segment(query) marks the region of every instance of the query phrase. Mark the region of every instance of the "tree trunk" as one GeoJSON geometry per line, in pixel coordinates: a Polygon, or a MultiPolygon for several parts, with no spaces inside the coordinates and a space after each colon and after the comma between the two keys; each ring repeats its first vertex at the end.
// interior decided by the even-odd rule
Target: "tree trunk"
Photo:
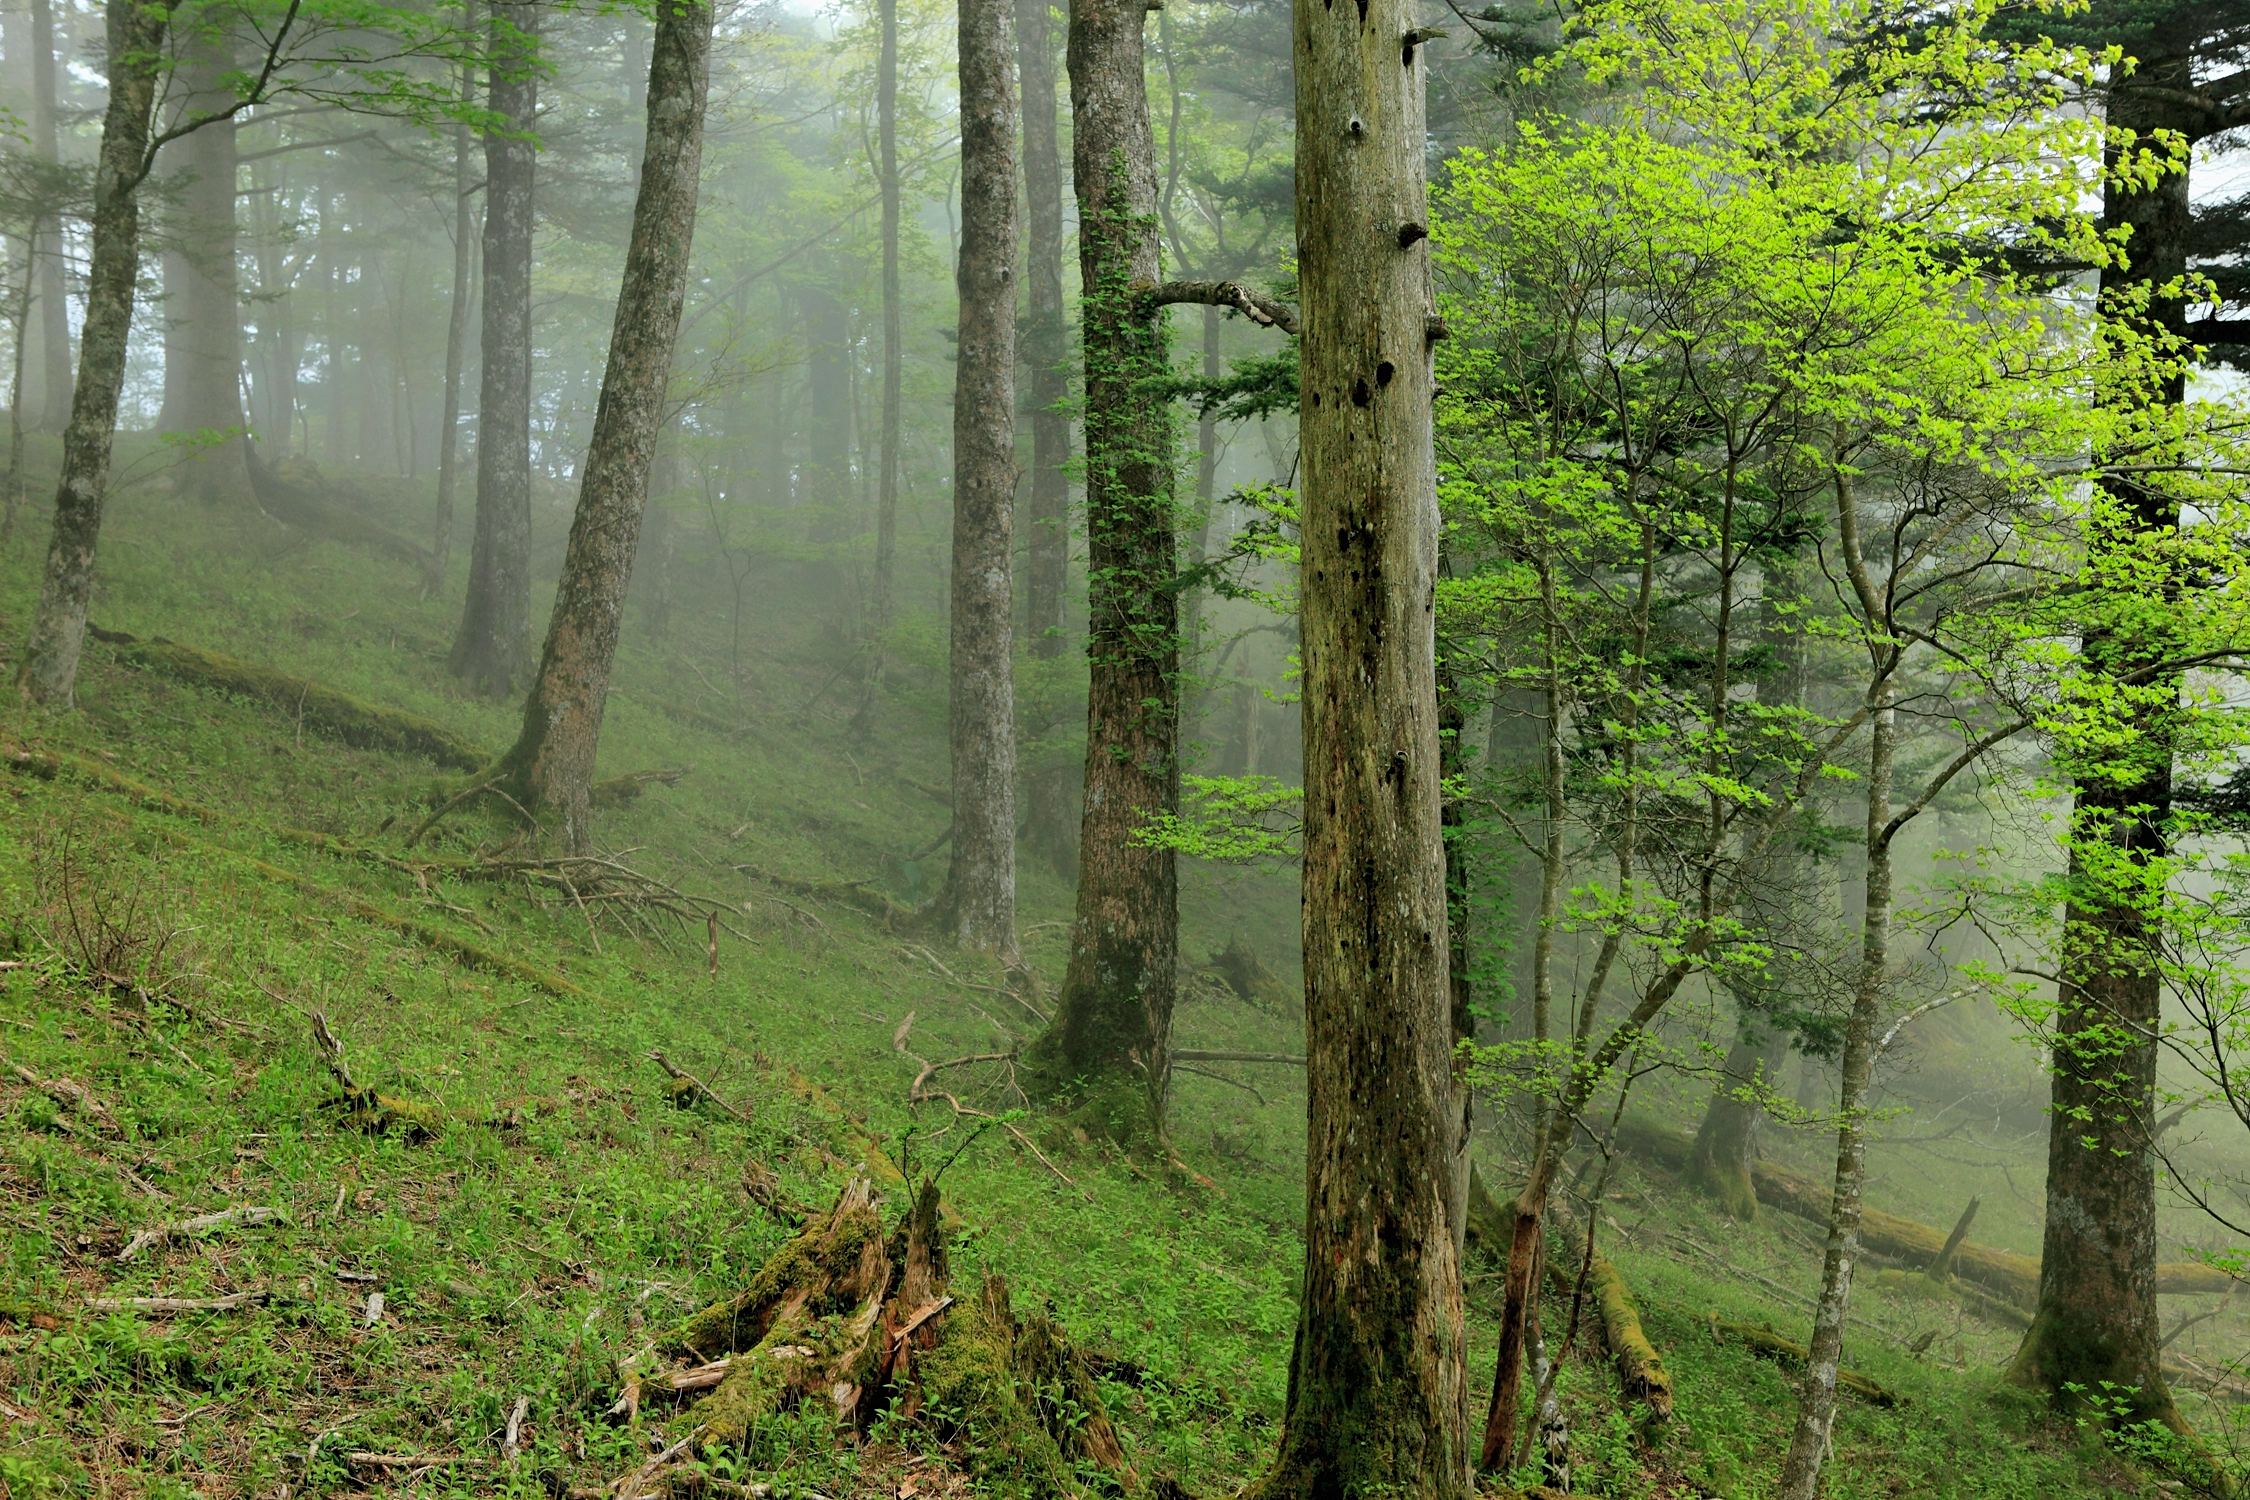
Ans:
{"type": "Polygon", "coordinates": [[[1016,165],[1017,108],[1012,73],[1011,0],[959,0],[962,237],[958,267],[958,359],[955,396],[950,685],[953,834],[946,917],[960,947],[1016,955],[1012,528],[1015,481],[1016,165]]]}
{"type": "MultiPolygon", "coordinates": [[[[2049,1394],[2066,1412],[2084,1411],[2086,1395],[2108,1389],[2126,1396],[2127,1420],[2184,1425],[2162,1373],[2155,1292],[2156,1204],[2153,1119],[2161,988],[2158,904],[2139,885],[2169,854],[2173,749],[2180,680],[2172,673],[2127,696],[2122,716],[2131,747],[2094,752],[2099,758],[2132,762],[2127,776],[2103,773],[2081,779],[2076,789],[2053,1063],[2046,1213],[2038,1307],[2010,1370],[2011,1381],[2049,1394]]],[[[2186,272],[2190,206],[2188,174],[2182,170],[2145,183],[2113,176],[2105,178],[2104,231],[2130,230],[2128,266],[2102,270],[2103,293],[2177,282],[2186,272]]],[[[2160,130],[2194,141],[2208,129],[2207,115],[2193,103],[2193,70],[2185,55],[2145,61],[2108,102],[2109,127],[2132,132],[2144,148],[2160,130]]],[[[2094,546],[2144,559],[2180,526],[2179,501],[2161,490],[2111,480],[2094,546]]],[[[2094,669],[2126,675],[2172,655],[2163,612],[2140,611],[2128,632],[2091,631],[2081,648],[2094,669]]],[[[2155,296],[2147,320],[2175,337],[2185,338],[2185,307],[2177,296],[2155,296]]],[[[2185,399],[2184,376],[2150,398],[2175,407],[2185,399]]],[[[2175,570],[2165,588],[2188,584],[2175,570]]]]}
{"type": "Polygon", "coordinates": [[[1085,485],[1089,542],[1089,692],[1080,868],[1068,966],[1053,1022],[1032,1049],[1032,1068],[1053,1092],[1082,1095],[1081,1124],[1122,1139],[1161,1133],[1177,962],[1177,872],[1173,853],[1135,842],[1149,818],[1178,809],[1178,620],[1171,428],[1167,402],[1151,388],[1168,370],[1163,315],[1136,294],[1159,280],[1154,149],[1143,67],[1144,0],[1079,0],[1071,8],[1068,45],[1074,125],[1074,179],[1080,213],[1081,323],[1085,365],[1085,485]]]}
{"type": "MultiPolygon", "coordinates": [[[[1068,334],[1063,293],[1063,177],[1058,136],[1056,54],[1050,0],[1017,0],[1016,19],[1023,130],[1023,165],[1027,227],[1027,305],[1020,346],[1026,367],[1033,450],[1028,511],[1028,631],[1030,656],[1040,660],[1059,660],[1066,648],[1064,604],[1070,543],[1067,508],[1070,419],[1063,406],[1068,397],[1068,334]]],[[[1076,869],[1078,823],[1076,769],[1059,756],[1047,756],[1027,771],[1028,843],[1067,879],[1076,869]]],[[[1045,723],[1029,726],[1041,735],[1051,731],[1045,723]]]]}
{"type": "MultiPolygon", "coordinates": [[[[471,134],[466,124],[457,123],[454,129],[454,255],[452,289],[449,304],[439,441],[436,501],[429,578],[432,589],[442,585],[450,558],[457,482],[461,385],[468,338],[473,284],[471,134]]],[[[464,102],[473,98],[474,76],[464,62],[461,83],[464,102]]],[[[474,0],[470,0],[464,14],[464,29],[474,29],[474,0]]]]}
{"type": "MultiPolygon", "coordinates": [[[[43,235],[34,235],[29,253],[37,282],[44,410],[38,425],[44,431],[66,430],[74,399],[63,257],[65,241],[61,225],[57,222],[43,235]]],[[[49,163],[59,160],[57,93],[52,0],[30,0],[30,82],[33,105],[31,147],[38,158],[49,163]]]]}
{"type": "Polygon", "coordinates": [[[26,350],[35,283],[31,255],[36,253],[40,223],[35,218],[27,234],[28,248],[22,280],[18,284],[10,318],[13,331],[10,388],[10,427],[8,456],[5,474],[0,476],[0,548],[11,543],[23,497],[24,414],[26,350]]]}
{"type": "Polygon", "coordinates": [[[1433,615],[1438,539],[1432,435],[1431,284],[1427,250],[1399,231],[1427,223],[1422,49],[1405,38],[1417,20],[1409,0],[1371,0],[1367,7],[1295,8],[1296,218],[1301,286],[1302,605],[1305,793],[1303,911],[1309,1109],[1306,1250],[1300,1317],[1280,1449],[1259,1498],[1387,1494],[1446,1497],[1470,1494],[1462,1290],[1448,1217],[1459,1116],[1454,1082],[1433,615]]]}
{"type": "MultiPolygon", "coordinates": [[[[166,256],[165,283],[167,295],[166,395],[159,428],[192,434],[224,434],[246,428],[240,390],[242,351],[237,249],[237,154],[235,121],[231,118],[208,123],[182,138],[164,153],[179,179],[178,247],[166,256]]],[[[224,80],[234,64],[229,39],[210,18],[198,18],[194,34],[180,38],[179,115],[221,110],[235,101],[224,80]]],[[[182,473],[183,491],[206,503],[249,498],[244,442],[231,437],[191,452],[182,473]]]]}
{"type": "Polygon", "coordinates": [[[70,708],[84,633],[139,268],[139,186],[146,173],[152,111],[172,7],[168,4],[110,0],[106,16],[109,93],[95,178],[91,260],[79,370],[56,495],[53,531],[39,598],[18,676],[19,689],[31,700],[57,710],[70,708]]]}
{"type": "MultiPolygon", "coordinates": [[[[1466,810],[1460,798],[1447,797],[1441,807],[1447,923],[1447,988],[1452,1050],[1476,1033],[1469,959],[1469,852],[1466,846],[1466,810]]],[[[1448,1223],[1457,1261],[1465,1251],[1468,1220],[1470,1153],[1474,1099],[1464,1069],[1455,1069],[1452,1113],[1456,1127],[1448,1186],[1448,1223]]],[[[1466,763],[1466,718],[1455,675],[1441,658],[1436,668],[1441,786],[1463,776],[1466,763]]],[[[1206,344],[1206,375],[1216,361],[1215,340],[1206,344]]],[[[1442,549],[1438,571],[1447,573],[1442,549]]]]}
{"type": "MultiPolygon", "coordinates": [[[[891,624],[893,574],[895,559],[903,366],[902,302],[899,257],[901,191],[896,145],[898,19],[896,0],[880,0],[881,36],[878,76],[878,110],[881,210],[881,283],[883,330],[883,375],[873,594],[870,623],[878,643],[891,624]]],[[[878,648],[877,680],[881,673],[878,648]]]]}
{"type": "Polygon", "coordinates": [[[572,527],[540,667],[525,707],[523,731],[505,762],[523,789],[522,802],[535,815],[560,814],[560,839],[575,853],[591,849],[590,791],[609,681],[665,406],[665,394],[687,283],[697,204],[713,16],[710,5],[669,0],[656,8],[643,165],[604,376],[572,527]]]}
{"type": "Polygon", "coordinates": [[[1697,1133],[1688,1168],[1689,1181],[1711,1196],[1725,1214],[1744,1223],[1755,1221],[1759,1209],[1750,1171],[1756,1158],[1756,1135],[1764,1111],[1746,1093],[1757,1086],[1771,1087],[1774,1070],[1786,1052],[1786,1037],[1741,995],[1737,995],[1737,1028],[1697,1133]]]}
{"type": "Polygon", "coordinates": [[[476,514],[467,597],[449,665],[475,692],[498,699],[511,695],[529,674],[531,302],[537,86],[538,0],[491,0],[489,25],[491,44],[488,108],[504,123],[485,135],[486,209],[483,239],[483,296],[478,413],[476,514]]]}
{"type": "Polygon", "coordinates": [[[1851,1284],[1859,1255],[1867,1138],[1867,1110],[1876,1051],[1876,1028],[1889,993],[1887,941],[1891,907],[1890,801],[1896,716],[1887,673],[1876,689],[1867,780],[1866,859],[1861,961],[1845,1033],[1840,1075],[1835,1182],[1823,1268],[1795,1428],[1776,1492],[1780,1500],[1814,1500],[1832,1431],[1851,1284]]]}

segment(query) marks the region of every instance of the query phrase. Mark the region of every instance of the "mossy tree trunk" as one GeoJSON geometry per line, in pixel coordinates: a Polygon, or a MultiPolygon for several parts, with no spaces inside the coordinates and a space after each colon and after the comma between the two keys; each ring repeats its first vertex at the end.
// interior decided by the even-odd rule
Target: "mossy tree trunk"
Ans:
{"type": "Polygon", "coordinates": [[[491,0],[488,107],[500,123],[485,135],[485,209],[475,518],[467,596],[448,665],[478,693],[501,699],[511,695],[529,676],[531,293],[536,147],[538,0],[491,0]]]}
{"type": "MultiPolygon", "coordinates": [[[[2046,1213],[2037,1308],[2009,1373],[2014,1382],[2049,1394],[2066,1410],[2083,1410],[2087,1392],[2126,1391],[2130,1419],[2183,1424],[2161,1370],[2155,1297],[2156,1205],[2154,1101],[2161,994],[2161,886],[2169,849],[2179,674],[2148,671],[2176,654],[2163,610],[2135,610],[2121,626],[2090,631],[2081,648],[2095,670],[2145,681],[2119,691],[2123,749],[2096,749],[2076,779],[2052,1079],[2046,1213]]],[[[2129,237],[2130,264],[2103,269],[2104,295],[2181,283],[2191,225],[2188,173],[2180,170],[2148,182],[2120,176],[2105,179],[2104,231],[2129,237]]],[[[2157,146],[2160,132],[2192,143],[2210,129],[2212,116],[2194,98],[2194,71],[2185,48],[2170,56],[2161,34],[2136,72],[2109,96],[2109,127],[2131,133],[2139,150],[2157,146]]],[[[2106,483],[2095,553],[2153,558],[2180,527],[2179,501],[2161,490],[2114,478],[2106,483]]],[[[2159,336],[2187,339],[2186,307],[2177,294],[2149,300],[2145,318],[2159,336]]],[[[2178,406],[2186,394],[2183,374],[2147,395],[2152,404],[2178,406]]],[[[2185,584],[2176,572],[2162,588],[2185,584]]]]}
{"type": "Polygon", "coordinates": [[[1756,1089],[1771,1086],[1773,1071],[1786,1052],[1786,1037],[1744,997],[1738,996],[1737,1027],[1695,1138],[1687,1173],[1690,1182],[1711,1197],[1730,1218],[1747,1223],[1757,1219],[1758,1203],[1751,1173],[1763,1111],[1753,1096],[1756,1089]]]}
{"type": "Polygon", "coordinates": [[[1306,1258],[1283,1434],[1274,1465],[1256,1489],[1261,1499],[1391,1494],[1466,1496],[1471,1488],[1462,1290],[1449,1212],[1459,1113],[1450,1064],[1453,1039],[1434,627],[1438,532],[1432,433],[1431,280],[1426,245],[1424,62],[1408,0],[1372,0],[1365,6],[1295,8],[1296,216],[1301,287],[1302,606],[1305,795],[1303,905],[1308,1095],[1306,1258]]]}
{"type": "Polygon", "coordinates": [[[1085,366],[1085,497],[1089,542],[1089,697],[1079,875],[1068,965],[1053,1021],[1031,1051],[1030,1063],[1050,1088],[1087,1097],[1081,1122],[1120,1138],[1160,1131],[1176,985],[1177,879],[1174,854],[1135,841],[1151,816],[1178,810],[1178,617],[1172,420],[1167,401],[1149,388],[1167,369],[1163,313],[1139,294],[1156,285],[1159,269],[1154,148],[1143,67],[1144,0],[1079,0],[1070,10],[1068,57],[1074,125],[1074,179],[1080,212],[1081,321],[1085,366]]]}
{"type": "Polygon", "coordinates": [[[701,0],[659,0],[650,66],[644,159],[605,373],[553,614],[518,742],[504,759],[532,814],[559,813],[561,839],[574,852],[589,849],[592,778],[612,666],[664,413],[666,387],[686,289],[697,207],[713,13],[701,0]]]}
{"type": "Polygon", "coordinates": [[[69,709],[83,642],[140,262],[139,188],[147,173],[152,113],[173,6],[165,1],[109,0],[106,10],[109,93],[95,178],[90,260],[79,366],[57,488],[53,528],[39,598],[18,676],[19,689],[33,701],[55,709],[69,709]]]}

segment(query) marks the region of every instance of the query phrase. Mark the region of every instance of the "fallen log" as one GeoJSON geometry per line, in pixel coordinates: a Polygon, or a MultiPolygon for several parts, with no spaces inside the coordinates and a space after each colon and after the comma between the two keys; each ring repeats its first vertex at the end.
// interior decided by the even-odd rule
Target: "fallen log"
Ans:
{"type": "MultiPolygon", "coordinates": [[[[1714,1311],[1707,1319],[1714,1342],[1724,1345],[1731,1342],[1801,1368],[1809,1356],[1806,1348],[1774,1333],[1771,1329],[1721,1321],[1714,1311]]],[[[1837,1377],[1839,1387],[1879,1406],[1890,1407],[1901,1404],[1900,1396],[1863,1374],[1839,1367],[1837,1377]]]]}
{"type": "Polygon", "coordinates": [[[357,748],[419,754],[445,766],[468,771],[480,770],[491,762],[491,754],[437,722],[412,713],[371,703],[315,682],[228,655],[156,637],[145,639],[88,625],[90,635],[116,648],[120,658],[190,684],[254,698],[295,717],[300,723],[357,748]]]}
{"type": "Polygon", "coordinates": [[[268,1290],[256,1289],[213,1298],[140,1297],[100,1298],[87,1299],[86,1306],[92,1311],[139,1311],[159,1313],[173,1313],[207,1311],[230,1311],[262,1304],[272,1295],[268,1290]]]}
{"type": "Polygon", "coordinates": [[[410,1137],[423,1138],[434,1136],[451,1117],[449,1112],[435,1106],[398,1099],[357,1083],[349,1071],[342,1044],[331,1029],[323,1011],[315,1010],[312,1015],[314,1038],[327,1067],[343,1091],[342,1099],[332,1102],[343,1109],[349,1122],[359,1129],[378,1135],[395,1130],[410,1137]]]}
{"type": "MultiPolygon", "coordinates": [[[[2039,1259],[1962,1239],[1955,1245],[1950,1262],[1951,1274],[2015,1305],[2019,1312],[2036,1304],[2040,1271],[2039,1259]]],[[[1928,1267],[1945,1252],[1947,1232],[1895,1215],[1866,1208],[1862,1217],[1861,1244],[1878,1254],[1913,1267],[1928,1267]]],[[[1753,1163],[1752,1178],[1759,1200],[1824,1227],[1828,1224],[1833,1190],[1765,1162],[1753,1163]]],[[[1627,1119],[1619,1130],[1619,1144],[1632,1153],[1677,1169],[1686,1165],[1692,1145],[1691,1136],[1643,1120],[1627,1119]]],[[[2236,1280],[2223,1270],[2198,1262],[2161,1263],[2156,1269],[2156,1291],[2168,1295],[2224,1292],[2236,1280]]]]}
{"type": "MultiPolygon", "coordinates": [[[[1674,1409],[1673,1380],[1643,1329],[1639,1309],[1625,1280],[1614,1264],[1597,1252],[1586,1270],[1586,1281],[1603,1342],[1615,1368],[1624,1400],[1644,1404],[1654,1422],[1670,1422],[1674,1409]]],[[[1585,1230],[1560,1201],[1549,1208],[1567,1250],[1546,1256],[1550,1283],[1565,1294],[1574,1294],[1585,1253],[1585,1230]]]]}
{"type": "Polygon", "coordinates": [[[249,1227],[288,1219],[286,1211],[280,1207],[243,1205],[238,1207],[156,1226],[137,1232],[115,1258],[119,1262],[131,1261],[144,1250],[176,1238],[192,1237],[223,1227],[249,1227]]]}

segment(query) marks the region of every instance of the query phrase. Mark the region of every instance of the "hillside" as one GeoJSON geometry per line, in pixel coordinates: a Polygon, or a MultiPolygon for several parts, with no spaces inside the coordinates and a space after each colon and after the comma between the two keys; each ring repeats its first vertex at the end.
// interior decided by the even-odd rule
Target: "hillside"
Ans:
{"type": "MultiPolygon", "coordinates": [[[[610,857],[645,879],[585,895],[540,868],[491,870],[496,851],[529,854],[504,808],[468,803],[408,847],[445,769],[418,753],[352,747],[296,704],[186,682],[125,643],[90,646],[74,715],[6,711],[1,847],[0,1206],[9,1240],[0,1300],[0,1473],[9,1495],[607,1494],[684,1425],[688,1399],[651,1396],[631,1422],[615,1416],[618,1359],[744,1281],[864,1173],[888,1225],[908,1207],[900,1174],[942,1173],[957,1289],[992,1269],[1082,1348],[1139,1483],[1169,1474],[1191,1495],[1229,1495],[1262,1468],[1283,1403],[1300,1244],[1303,1087],[1287,1067],[1209,1061],[1174,1084],[1171,1134],[1187,1173],[1118,1154],[1013,1109],[1004,1058],[925,1076],[925,1064],[1014,1050],[1060,973],[1068,890],[1027,861],[1022,932],[1037,986],[935,947],[889,913],[936,878],[944,745],[933,660],[904,666],[870,742],[852,743],[815,577],[780,568],[752,602],[739,692],[723,692],[732,630],[723,610],[678,611],[667,643],[629,631],[602,748],[605,775],[666,771],[601,822],[610,857]],[[378,1132],[350,1108],[314,1033],[330,1027],[354,1082],[407,1104],[378,1132]],[[231,1211],[236,1221],[125,1252],[152,1227],[231,1211]],[[708,1092],[675,1094],[657,1051],[708,1092]]],[[[1587,1495],[1755,1499],[1786,1444],[1791,1393],[1785,1369],[1710,1331],[1709,1316],[1799,1336],[1818,1271],[1817,1231],[1779,1211],[1729,1226],[1646,1161],[1622,1161],[1608,1192],[1603,1238],[1676,1385],[1675,1420],[1645,1430],[1584,1338],[1566,1376],[1587,1495]]],[[[411,566],[234,511],[205,511],[141,488],[118,499],[93,618],[111,634],[184,643],[439,722],[469,744],[497,748],[513,730],[505,710],[459,697],[443,667],[454,593],[423,595],[411,566]]],[[[2161,1493],[2164,1483],[2043,1417],[1999,1383],[2015,1335],[1906,1283],[1863,1285],[1847,1359],[1902,1400],[1845,1405],[1829,1496],[2062,1497],[2161,1493]]],[[[1005,1491],[1023,1483],[941,1408],[882,1422],[858,1449],[834,1441],[835,1416],[815,1403],[755,1429],[739,1464],[702,1481],[832,1497],[1005,1491]]],[[[1185,951],[1201,959],[1239,938],[1290,978],[1295,894],[1287,878],[1202,869],[1187,876],[1185,951]]],[[[1295,1052],[1296,1024],[1203,973],[1184,999],[1176,1044],[1206,1051],[1295,1052]]],[[[21,639],[38,560],[20,543],[0,574],[0,637],[21,639]]],[[[1877,1180],[1880,1207],[1949,1222],[1951,1189],[1877,1180]]],[[[1471,1281],[1474,1401],[1490,1378],[1489,1271],[1471,1281]]],[[[2022,1208],[1992,1199],[1977,1238],[2032,1249],[2022,1208]]],[[[2232,1314],[2195,1330],[2219,1349],[2241,1342],[2232,1314]]],[[[1481,1148],[1485,1180],[1510,1178],[1497,1136],[1481,1148]]],[[[1817,1177],[1820,1143],[1772,1148],[1817,1177]]],[[[1086,1465],[1071,1481],[1091,1494],[1119,1481],[1086,1465]]]]}

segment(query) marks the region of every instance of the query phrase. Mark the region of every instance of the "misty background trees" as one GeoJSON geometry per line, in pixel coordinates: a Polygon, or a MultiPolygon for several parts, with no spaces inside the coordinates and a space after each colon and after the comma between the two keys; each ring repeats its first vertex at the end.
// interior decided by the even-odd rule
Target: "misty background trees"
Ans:
{"type": "Polygon", "coordinates": [[[1583,5],[1566,14],[1022,0],[604,8],[530,0],[392,7],[27,0],[4,16],[8,566],[42,570],[11,667],[28,704],[67,712],[103,586],[101,535],[114,506],[165,507],[286,550],[322,540],[403,565],[457,623],[424,665],[453,701],[520,721],[514,748],[418,797],[409,842],[483,798],[537,846],[602,854],[597,772],[685,776],[602,759],[609,697],[651,694],[621,651],[685,662],[699,686],[665,711],[887,777],[945,813],[943,830],[855,850],[849,889],[909,935],[977,958],[1014,1024],[1001,1100],[1178,1185],[1199,1175],[1167,1123],[1180,1066],[1280,1068],[1305,1090],[1308,1265],[1273,1493],[1398,1484],[1438,1493],[1533,1461],[1571,1339],[1540,1310],[1565,1248],[1591,1277],[1607,1170],[1634,1116],[1696,1125],[1689,1178],[1727,1216],[1759,1215],[1761,1141],[1816,1141],[1831,1204],[1783,1493],[1810,1497],[1828,1447],[1884,1110],[1946,1089],[2042,1136],[2039,1284],[2010,1377],[2076,1415],[2185,1431],[2161,1345],[2160,1265],[2242,1270],[2241,920],[2242,421],[2231,381],[2245,215],[2206,184],[2250,111],[2250,22],[2227,8],[2103,4],[2048,25],[1980,3],[1937,18],[1886,5],[1583,5]],[[1175,1044],[1180,1007],[1219,976],[1242,996],[1282,994],[1275,1051],[1209,1054],[1175,1044]],[[1224,953],[1183,944],[1183,909],[1225,869],[1303,895],[1302,926],[1248,917],[1224,953]],[[1067,933],[1066,961],[1042,976],[1021,941],[1033,900],[1067,933]],[[1468,1366],[1471,1320],[1491,1323],[1491,1376],[1468,1366]],[[777,706],[775,685],[809,661],[818,690],[777,706]]]}

